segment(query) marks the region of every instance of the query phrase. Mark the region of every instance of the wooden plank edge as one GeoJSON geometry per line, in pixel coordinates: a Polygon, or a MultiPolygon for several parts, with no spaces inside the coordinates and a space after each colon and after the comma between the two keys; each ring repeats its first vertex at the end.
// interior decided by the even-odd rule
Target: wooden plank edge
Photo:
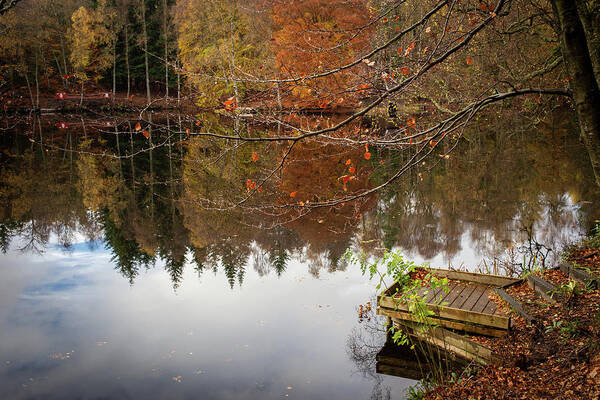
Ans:
{"type": "Polygon", "coordinates": [[[572,264],[564,262],[557,267],[568,276],[573,279],[581,283],[594,289],[598,289],[598,278],[587,272],[583,270],[575,268],[572,264]]]}
{"type": "MultiPolygon", "coordinates": [[[[470,322],[486,326],[508,330],[510,326],[510,318],[507,316],[493,315],[459,309],[431,304],[427,304],[428,309],[434,312],[436,316],[451,319],[470,322]]],[[[382,296],[378,302],[379,306],[388,308],[397,309],[403,311],[409,311],[407,307],[404,303],[398,301],[394,298],[386,296],[382,296]]]]}
{"type": "Polygon", "coordinates": [[[440,338],[440,337],[408,329],[407,334],[418,339],[436,346],[444,351],[448,351],[468,360],[476,361],[485,364],[494,363],[497,358],[491,354],[488,359],[484,354],[476,354],[468,349],[452,343],[445,339],[440,338]]]}
{"type": "Polygon", "coordinates": [[[540,296],[544,299],[554,304],[559,303],[559,297],[556,293],[556,287],[552,284],[536,275],[530,273],[527,278],[528,285],[540,296]]]}
{"type": "MultiPolygon", "coordinates": [[[[468,332],[474,334],[493,337],[503,337],[508,334],[508,330],[504,329],[493,328],[488,326],[483,326],[475,324],[435,317],[433,319],[436,324],[448,328],[468,332]]],[[[415,322],[420,323],[410,312],[404,312],[383,307],[379,307],[376,311],[377,315],[381,315],[405,321],[415,322]]]]}
{"type": "MultiPolygon", "coordinates": [[[[466,336],[460,335],[451,331],[438,326],[439,327],[433,327],[429,332],[419,332],[422,334],[429,335],[444,341],[453,346],[459,347],[472,354],[480,356],[485,359],[491,360],[493,356],[493,352],[490,348],[475,341],[466,336]]],[[[418,331],[420,327],[417,323],[404,322],[403,325],[408,326],[412,329],[418,331]]]]}
{"type": "Polygon", "coordinates": [[[512,286],[525,282],[525,279],[521,278],[520,278],[515,281],[510,283],[508,283],[500,287],[502,289],[506,289],[512,286]]]}
{"type": "Polygon", "coordinates": [[[465,271],[460,271],[432,268],[427,268],[427,270],[436,275],[441,277],[445,277],[449,279],[453,279],[460,280],[494,286],[503,286],[507,284],[513,284],[520,279],[507,277],[499,275],[489,274],[483,274],[465,271]]]}
{"type": "Polygon", "coordinates": [[[519,302],[511,296],[502,288],[496,288],[495,290],[498,295],[503,299],[510,305],[512,309],[524,318],[528,325],[533,325],[536,321],[534,317],[527,313],[519,302]]]}

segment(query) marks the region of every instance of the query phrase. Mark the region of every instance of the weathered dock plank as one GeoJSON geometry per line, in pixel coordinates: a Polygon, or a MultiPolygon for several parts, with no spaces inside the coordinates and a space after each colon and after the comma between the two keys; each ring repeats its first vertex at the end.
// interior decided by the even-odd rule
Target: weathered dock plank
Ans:
{"type": "Polygon", "coordinates": [[[528,325],[533,325],[536,321],[534,317],[527,313],[519,302],[507,293],[504,289],[500,288],[496,288],[495,290],[498,295],[503,299],[510,305],[512,309],[524,318],[528,325]]]}
{"type": "Polygon", "coordinates": [[[442,269],[428,268],[431,273],[439,277],[482,284],[492,286],[502,286],[513,283],[518,281],[520,279],[511,278],[497,275],[487,274],[480,274],[471,272],[463,271],[446,270],[442,269]]]}
{"type": "Polygon", "coordinates": [[[473,310],[474,307],[482,296],[486,296],[487,297],[485,288],[480,286],[475,286],[475,290],[461,307],[461,308],[469,311],[473,310]]]}
{"type": "MultiPolygon", "coordinates": [[[[506,336],[507,331],[504,329],[500,329],[464,322],[442,318],[436,318],[433,322],[441,326],[452,329],[468,332],[474,334],[495,337],[501,337],[506,336]]],[[[382,315],[399,320],[415,322],[421,322],[410,312],[391,309],[383,307],[379,307],[377,310],[377,315],[382,315]]]]}
{"type": "Polygon", "coordinates": [[[546,300],[552,303],[559,303],[556,292],[556,287],[549,282],[545,280],[534,274],[531,274],[526,277],[529,286],[540,296],[546,300]]]}
{"type": "MultiPolygon", "coordinates": [[[[444,306],[440,306],[433,304],[427,304],[427,308],[434,312],[435,316],[449,319],[453,319],[496,328],[509,330],[509,317],[498,315],[488,314],[444,306]]],[[[409,311],[408,306],[394,298],[387,296],[382,296],[379,303],[380,306],[392,309],[397,309],[403,311],[409,311]]]]}
{"type": "Polygon", "coordinates": [[[432,327],[423,332],[420,325],[412,322],[399,322],[398,327],[407,333],[421,340],[437,346],[446,351],[450,351],[468,360],[473,360],[484,363],[491,363],[495,362],[497,358],[494,354],[492,350],[481,344],[474,341],[469,338],[440,327],[432,327]]]}
{"type": "Polygon", "coordinates": [[[568,263],[562,263],[559,265],[559,269],[566,274],[571,278],[581,283],[594,289],[599,287],[598,278],[587,272],[580,269],[575,268],[572,264],[568,263]]]}
{"type": "Polygon", "coordinates": [[[477,290],[477,286],[473,285],[471,285],[466,288],[456,300],[451,304],[448,306],[464,309],[463,306],[466,302],[477,290]]]}

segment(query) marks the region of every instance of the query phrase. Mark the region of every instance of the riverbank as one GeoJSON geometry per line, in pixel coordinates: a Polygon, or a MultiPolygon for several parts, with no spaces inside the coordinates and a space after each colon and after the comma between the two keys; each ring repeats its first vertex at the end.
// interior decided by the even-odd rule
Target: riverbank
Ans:
{"type": "MultiPolygon", "coordinates": [[[[553,269],[535,273],[556,287],[556,293],[549,299],[541,298],[525,281],[510,288],[510,295],[517,299],[534,320],[530,325],[521,316],[497,299],[498,303],[510,314],[514,322],[513,328],[507,337],[499,338],[482,338],[478,339],[499,355],[499,362],[479,369],[469,377],[464,374],[451,382],[430,388],[416,398],[433,400],[498,399],[600,399],[600,292],[597,287],[591,287],[572,280],[561,270],[553,269]]],[[[600,274],[600,236],[597,235],[566,251],[565,256],[569,263],[598,278],[600,274]]]]}
{"type": "Polygon", "coordinates": [[[79,93],[60,89],[53,93],[42,93],[32,99],[29,93],[17,91],[0,95],[0,104],[5,115],[12,115],[36,113],[61,113],[66,114],[71,113],[102,112],[110,113],[139,112],[143,110],[161,111],[166,110],[178,110],[182,112],[195,112],[199,109],[189,96],[183,96],[179,98],[171,96],[167,99],[159,94],[153,94],[150,104],[143,93],[135,93],[128,95],[118,91],[113,98],[112,92],[96,87],[85,91],[83,96],[79,93]]]}

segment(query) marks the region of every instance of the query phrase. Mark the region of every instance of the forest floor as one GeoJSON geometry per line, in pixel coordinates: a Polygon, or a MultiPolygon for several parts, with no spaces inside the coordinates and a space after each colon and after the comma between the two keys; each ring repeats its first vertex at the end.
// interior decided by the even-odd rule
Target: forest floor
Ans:
{"type": "MultiPolygon", "coordinates": [[[[537,296],[525,282],[508,288],[507,292],[521,303],[527,312],[535,318],[536,322],[530,326],[506,305],[504,311],[510,314],[514,322],[512,331],[504,338],[480,338],[476,340],[483,343],[498,354],[500,361],[493,365],[479,368],[470,376],[463,375],[445,384],[430,388],[422,398],[431,400],[514,399],[600,399],[600,290],[587,287],[570,285],[568,276],[558,269],[537,272],[543,278],[561,289],[563,302],[557,303],[548,302],[537,296]]],[[[600,240],[598,236],[566,251],[566,257],[570,263],[581,267],[600,277],[600,240]]]]}

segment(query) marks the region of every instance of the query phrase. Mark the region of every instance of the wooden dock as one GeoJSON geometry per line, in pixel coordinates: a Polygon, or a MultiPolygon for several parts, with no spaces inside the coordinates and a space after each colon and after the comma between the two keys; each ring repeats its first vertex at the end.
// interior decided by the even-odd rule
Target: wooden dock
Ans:
{"type": "MultiPolygon", "coordinates": [[[[564,298],[556,286],[542,274],[531,273],[524,279],[515,279],[494,275],[478,274],[469,272],[431,269],[414,273],[414,279],[428,275],[448,279],[448,285],[444,288],[434,288],[427,283],[428,277],[418,282],[424,286],[407,285],[401,288],[397,283],[383,292],[378,298],[377,314],[387,316],[389,326],[401,331],[410,338],[413,344],[425,342],[463,359],[488,364],[498,361],[498,355],[482,343],[492,343],[488,340],[482,340],[476,336],[500,337],[507,335],[511,327],[511,318],[498,308],[496,302],[502,302],[523,319],[526,324],[541,330],[540,321],[529,313],[525,304],[521,303],[511,296],[510,286],[526,282],[533,290],[534,294],[548,304],[564,307],[568,300],[564,298]],[[431,322],[417,319],[403,299],[402,291],[408,289],[413,290],[425,300],[425,307],[432,311],[431,322]],[[497,297],[492,301],[491,296],[497,297]]],[[[583,270],[579,270],[568,264],[564,263],[553,269],[560,270],[569,278],[589,288],[598,287],[598,278],[583,270]]],[[[402,371],[404,374],[410,365],[399,365],[383,357],[384,364],[380,371],[402,371]]],[[[501,308],[509,312],[505,306],[501,308]]]]}
{"type": "MultiPolygon", "coordinates": [[[[468,272],[434,269],[428,269],[428,272],[439,278],[447,278],[449,282],[447,292],[441,288],[433,289],[427,285],[419,289],[418,295],[426,296],[427,307],[434,312],[433,319],[436,324],[442,327],[474,334],[499,337],[506,335],[510,327],[510,317],[505,315],[490,298],[497,288],[513,284],[520,280],[494,275],[479,274],[468,272]]],[[[377,312],[380,315],[385,315],[399,321],[414,322],[419,322],[409,311],[408,306],[399,300],[400,294],[397,284],[391,287],[379,296],[377,312]]]]}

